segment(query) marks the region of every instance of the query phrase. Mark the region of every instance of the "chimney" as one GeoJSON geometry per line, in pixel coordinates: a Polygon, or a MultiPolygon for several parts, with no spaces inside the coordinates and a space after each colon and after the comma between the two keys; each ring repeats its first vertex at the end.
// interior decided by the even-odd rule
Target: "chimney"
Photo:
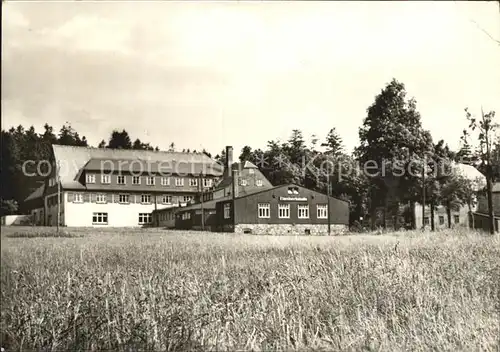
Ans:
{"type": "Polygon", "coordinates": [[[233,147],[231,146],[226,146],[226,158],[224,168],[224,173],[226,177],[232,176],[231,175],[231,169],[233,162],[233,147]]]}
{"type": "Polygon", "coordinates": [[[232,198],[234,199],[238,197],[239,195],[239,176],[238,178],[239,173],[237,168],[233,168],[235,169],[232,169],[232,198]]]}

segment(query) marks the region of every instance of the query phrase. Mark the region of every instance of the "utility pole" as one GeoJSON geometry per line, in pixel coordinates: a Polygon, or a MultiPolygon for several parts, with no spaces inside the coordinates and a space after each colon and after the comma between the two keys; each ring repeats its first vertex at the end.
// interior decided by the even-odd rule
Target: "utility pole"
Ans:
{"type": "Polygon", "coordinates": [[[232,171],[232,197],[231,212],[233,227],[233,232],[235,232],[235,224],[236,226],[235,219],[235,204],[236,194],[238,186],[238,172],[235,168],[232,171]]]}
{"type": "Polygon", "coordinates": [[[425,207],[426,201],[425,182],[425,174],[426,164],[426,160],[425,156],[423,160],[422,171],[422,230],[425,230],[425,220],[424,222],[425,216],[425,207]]]}
{"type": "MultiPolygon", "coordinates": [[[[486,147],[486,170],[487,192],[487,197],[489,217],[489,222],[490,234],[494,235],[495,231],[495,224],[493,208],[492,195],[492,170],[490,150],[489,139],[489,133],[491,130],[487,126],[489,125],[485,123],[484,126],[485,126],[484,135],[486,147]]],[[[482,106],[481,109],[482,121],[485,122],[485,117],[482,106]]]]}
{"type": "Polygon", "coordinates": [[[154,194],[154,207],[155,221],[156,227],[160,227],[159,220],[159,215],[157,211],[157,196],[158,195],[154,194]]]}
{"type": "Polygon", "coordinates": [[[203,173],[200,173],[199,177],[200,187],[200,193],[201,211],[201,228],[203,232],[205,228],[204,206],[204,202],[203,198],[204,192],[203,177],[203,173]]]}
{"type": "MultiPolygon", "coordinates": [[[[330,175],[331,170],[328,170],[327,173],[327,207],[328,215],[327,213],[328,223],[328,234],[330,237],[331,233],[331,217],[330,212],[331,214],[330,203],[330,197],[331,189],[330,191],[331,186],[330,175]]],[[[321,146],[324,147],[329,147],[329,144],[327,143],[322,143],[321,146]]],[[[324,155],[328,156],[328,150],[324,155]]]]}
{"type": "Polygon", "coordinates": [[[328,203],[327,201],[328,221],[328,234],[330,237],[331,233],[331,220],[330,197],[330,192],[331,194],[330,185],[330,172],[328,172],[327,177],[327,195],[328,203]]]}
{"type": "Polygon", "coordinates": [[[59,232],[60,222],[60,209],[61,211],[60,198],[61,191],[60,184],[60,164],[58,160],[57,165],[56,171],[57,187],[57,232],[59,232]]]}

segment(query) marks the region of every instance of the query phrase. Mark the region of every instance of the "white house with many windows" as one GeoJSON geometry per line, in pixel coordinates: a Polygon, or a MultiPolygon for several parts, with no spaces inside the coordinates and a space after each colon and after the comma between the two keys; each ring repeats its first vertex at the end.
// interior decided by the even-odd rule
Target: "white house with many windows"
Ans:
{"type": "Polygon", "coordinates": [[[139,150],[118,150],[110,149],[53,145],[54,166],[46,176],[46,182],[25,200],[30,205],[32,218],[35,224],[53,226],[57,224],[58,218],[60,226],[76,226],[81,227],[94,226],[138,227],[153,225],[152,211],[156,210],[187,205],[204,190],[210,189],[222,175],[224,167],[203,153],[162,152],[139,150]]]}

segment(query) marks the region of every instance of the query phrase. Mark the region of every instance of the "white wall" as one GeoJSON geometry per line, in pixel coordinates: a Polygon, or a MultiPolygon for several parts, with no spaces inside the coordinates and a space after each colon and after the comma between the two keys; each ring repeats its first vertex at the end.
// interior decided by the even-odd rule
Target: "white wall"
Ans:
{"type": "MultiPolygon", "coordinates": [[[[95,203],[78,203],[68,202],[68,192],[64,192],[65,213],[64,216],[64,225],[71,227],[141,227],[145,225],[139,225],[139,213],[151,213],[155,208],[155,204],[130,204],[108,203],[103,204],[95,203]],[[108,214],[108,225],[93,225],[92,220],[94,212],[102,212],[108,214]]],[[[158,210],[166,207],[162,205],[157,207],[158,210]]]]}
{"type": "Polygon", "coordinates": [[[1,220],[1,224],[4,226],[11,226],[24,225],[31,224],[31,216],[29,215],[10,215],[6,216],[3,216],[1,220]]]}

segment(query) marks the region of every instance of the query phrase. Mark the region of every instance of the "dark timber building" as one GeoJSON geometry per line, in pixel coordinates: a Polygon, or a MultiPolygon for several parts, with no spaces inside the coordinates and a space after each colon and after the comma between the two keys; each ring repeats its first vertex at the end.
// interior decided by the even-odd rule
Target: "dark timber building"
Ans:
{"type": "Polygon", "coordinates": [[[224,167],[223,179],[211,190],[199,195],[194,203],[180,207],[159,210],[154,213],[159,226],[188,230],[206,230],[211,231],[262,234],[338,234],[347,230],[349,222],[349,204],[343,201],[309,189],[292,184],[273,187],[272,185],[254,164],[248,161],[237,163],[232,163],[232,147],[226,147],[226,163],[224,167]]]}

